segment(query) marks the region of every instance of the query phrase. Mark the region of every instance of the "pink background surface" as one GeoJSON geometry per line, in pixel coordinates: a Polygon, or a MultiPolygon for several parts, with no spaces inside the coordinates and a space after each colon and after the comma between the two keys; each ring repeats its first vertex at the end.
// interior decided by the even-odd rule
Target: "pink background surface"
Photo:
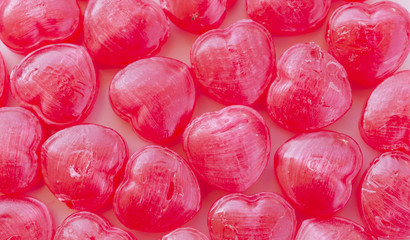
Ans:
{"type": "MultiPolygon", "coordinates": [[[[364,161],[359,177],[354,183],[353,194],[346,207],[335,215],[342,216],[362,224],[357,207],[359,181],[372,160],[381,153],[366,145],[359,134],[358,125],[362,109],[372,90],[368,89],[353,89],[353,106],[340,120],[325,129],[333,130],[347,134],[356,140],[362,149],[364,161]]],[[[113,128],[121,134],[128,144],[131,156],[137,150],[144,146],[153,144],[141,139],[132,129],[130,125],[115,115],[110,105],[108,97],[108,89],[111,79],[121,69],[117,68],[103,68],[96,66],[100,87],[95,105],[89,116],[84,122],[89,123],[94,123],[113,128]]],[[[277,148],[287,140],[296,134],[281,128],[272,121],[265,110],[264,104],[260,102],[255,107],[263,116],[269,126],[272,142],[272,153],[267,166],[260,178],[245,194],[253,194],[263,191],[272,191],[282,195],[273,171],[273,156],[277,148]]],[[[180,60],[190,65],[189,56],[191,46],[198,35],[191,34],[180,29],[171,23],[171,30],[170,37],[157,56],[166,56],[180,60]]],[[[212,204],[220,197],[228,193],[223,191],[213,189],[202,182],[201,187],[203,200],[200,212],[184,226],[190,226],[198,229],[209,236],[207,225],[207,214],[212,204]]],[[[53,215],[56,227],[60,225],[65,218],[76,210],[70,209],[64,204],[58,201],[50,192],[43,182],[38,187],[27,194],[39,199],[48,206],[53,215]]],[[[297,36],[287,37],[273,37],[275,45],[277,60],[283,52],[294,44],[313,41],[318,44],[324,49],[328,49],[324,39],[326,26],[325,24],[313,32],[297,36]]],[[[227,16],[220,28],[224,28],[240,19],[247,18],[245,0],[238,0],[236,4],[227,12],[227,16]]],[[[199,92],[193,118],[205,112],[218,110],[224,107],[199,92]]],[[[5,61],[8,74],[12,69],[23,57],[12,52],[0,42],[0,49],[5,61]]],[[[118,220],[110,207],[99,213],[104,216],[114,225],[126,229],[118,220]]],[[[145,233],[137,231],[131,231],[137,238],[146,240],[157,239],[166,233],[145,233]]],[[[185,157],[180,140],[179,140],[178,143],[168,147],[185,157]]],[[[9,91],[5,106],[18,106],[9,91]]],[[[333,0],[330,14],[339,6],[346,3],[342,0],[333,0]]],[[[410,0],[393,0],[406,8],[410,11],[410,0]]],[[[400,70],[410,69],[410,58],[407,59],[400,70]]],[[[88,1],[80,1],[83,12],[88,1]]],[[[306,216],[298,213],[299,224],[306,216]]],[[[378,2],[374,0],[365,2],[371,3],[378,2]]],[[[78,43],[82,43],[80,39],[78,43]]]]}

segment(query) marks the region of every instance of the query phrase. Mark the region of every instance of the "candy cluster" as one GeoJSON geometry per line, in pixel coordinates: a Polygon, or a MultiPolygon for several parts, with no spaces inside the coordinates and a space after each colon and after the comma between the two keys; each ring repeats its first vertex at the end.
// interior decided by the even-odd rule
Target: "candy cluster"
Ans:
{"type": "Polygon", "coordinates": [[[8,49],[25,57],[11,69],[6,69],[8,58],[0,58],[0,240],[22,239],[27,240],[136,240],[141,232],[159,233],[162,240],[297,240],[345,240],[410,239],[410,70],[399,71],[410,51],[410,13],[397,2],[384,1],[370,2],[331,0],[91,0],[1,0],[0,5],[0,39],[8,49]],[[130,154],[133,143],[127,140],[116,129],[88,120],[98,105],[105,111],[112,111],[123,120],[123,129],[134,132],[147,145],[130,154]],[[362,91],[372,91],[356,120],[357,138],[328,128],[348,113],[362,91]],[[166,56],[156,56],[174,35],[188,32],[194,39],[187,62],[166,56]],[[277,58],[276,39],[311,33],[325,26],[328,51],[313,41],[295,44],[277,58]],[[41,202],[30,194],[44,183],[53,196],[74,212],[58,223],[48,201],[41,202]],[[215,192],[222,193],[208,210],[206,233],[187,226],[202,208],[204,196],[215,192]],[[355,195],[363,226],[349,219],[335,215],[347,205],[355,195]],[[268,174],[280,191],[275,192],[265,189],[247,194],[263,174],[268,174]],[[230,12],[240,8],[247,13],[247,19],[239,19],[225,28],[221,27],[230,12]],[[363,160],[368,158],[358,142],[363,141],[380,155],[369,164],[363,160]],[[275,129],[285,131],[292,137],[275,146],[275,129]],[[222,107],[217,110],[205,111],[199,99],[207,99],[222,107]],[[101,73],[108,69],[116,71],[108,84],[101,81],[101,73]],[[120,223],[112,224],[101,214],[109,208],[120,223]],[[106,90],[104,103],[98,100],[100,90],[106,90]],[[273,172],[266,172],[269,162],[273,163],[273,172]]]}

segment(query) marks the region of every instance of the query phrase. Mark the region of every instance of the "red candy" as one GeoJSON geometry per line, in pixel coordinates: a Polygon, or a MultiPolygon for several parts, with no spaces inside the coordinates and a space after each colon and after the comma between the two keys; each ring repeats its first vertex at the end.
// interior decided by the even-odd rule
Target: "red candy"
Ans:
{"type": "Polygon", "coordinates": [[[406,9],[393,2],[383,1],[372,5],[361,3],[351,3],[342,6],[335,11],[329,21],[328,27],[327,40],[330,51],[341,64],[345,67],[351,81],[361,85],[369,86],[377,84],[387,77],[391,75],[402,65],[410,50],[410,16],[406,9]]]}
{"type": "Polygon", "coordinates": [[[121,65],[130,63],[141,58],[152,56],[158,52],[167,39],[169,34],[169,21],[159,5],[151,0],[123,0],[119,1],[105,0],[90,0],[87,6],[84,17],[84,40],[85,44],[93,58],[100,63],[108,65],[121,65]]]}
{"type": "Polygon", "coordinates": [[[49,211],[46,205],[38,200],[27,196],[4,196],[0,196],[0,238],[6,240],[52,240],[54,233],[54,225],[51,213],[49,211]]]}
{"type": "Polygon", "coordinates": [[[79,240],[83,239],[98,240],[135,240],[135,238],[129,233],[119,228],[112,227],[111,223],[102,217],[90,212],[83,211],[81,212],[77,212],[67,217],[64,221],[57,229],[56,233],[54,237],[55,240],[79,240]]]}
{"type": "Polygon", "coordinates": [[[164,144],[168,143],[176,138],[183,130],[188,123],[191,117],[195,103],[195,86],[188,66],[180,61],[163,57],[154,57],[147,59],[143,59],[131,64],[119,72],[112,81],[109,92],[111,104],[116,113],[131,124],[136,132],[146,139],[157,143],[164,144]]]}
{"type": "Polygon", "coordinates": [[[61,201],[65,203],[72,208],[82,210],[98,210],[107,205],[113,194],[115,185],[119,179],[118,173],[122,170],[124,164],[128,156],[128,152],[126,144],[120,135],[112,129],[93,124],[85,124],[71,127],[60,131],[50,137],[43,145],[41,151],[42,171],[45,183],[53,194],[61,201]]]}
{"type": "Polygon", "coordinates": [[[317,28],[325,19],[330,9],[331,0],[246,0],[247,12],[250,18],[263,25],[273,34],[280,35],[287,35],[300,34],[317,28]]]}
{"type": "Polygon", "coordinates": [[[124,179],[116,191],[113,202],[115,214],[123,224],[132,229],[151,232],[169,231],[181,226],[187,222],[199,211],[201,203],[201,195],[197,179],[183,158],[171,150],[157,146],[148,146],[134,153],[129,160],[125,172],[124,179]]]}
{"type": "Polygon", "coordinates": [[[282,190],[294,205],[304,212],[311,215],[318,216],[327,216],[335,213],[345,206],[351,195],[352,191],[352,182],[358,174],[362,165],[362,154],[360,149],[356,142],[348,136],[343,134],[329,131],[321,131],[311,133],[301,134],[289,140],[278,149],[275,155],[275,168],[277,178],[282,190]]]}
{"type": "Polygon", "coordinates": [[[179,228],[164,236],[159,240],[209,240],[209,238],[204,234],[196,229],[188,227],[184,227],[186,228],[179,228]]]}
{"type": "Polygon", "coordinates": [[[297,222],[294,209],[278,194],[267,192],[263,192],[251,196],[240,194],[230,194],[223,197],[213,204],[208,215],[208,225],[211,237],[214,240],[234,239],[239,240],[257,239],[260,240],[293,240],[296,230],[296,226],[297,222]]]}
{"type": "Polygon", "coordinates": [[[320,219],[314,218],[303,221],[301,226],[299,229],[295,240],[378,240],[367,232],[363,227],[352,221],[344,218],[336,217],[326,219],[320,219]]]}
{"type": "Polygon", "coordinates": [[[206,113],[195,119],[188,126],[184,132],[183,141],[183,146],[188,158],[188,162],[192,167],[198,176],[213,187],[227,191],[238,192],[246,191],[259,177],[265,168],[270,155],[271,147],[269,130],[263,118],[254,110],[248,107],[242,106],[230,106],[219,111],[206,113]]]}
{"type": "Polygon", "coordinates": [[[376,236],[381,238],[398,239],[410,239],[410,227],[409,223],[410,215],[410,183],[410,155],[397,151],[395,152],[388,152],[383,154],[374,160],[364,177],[362,183],[360,190],[360,204],[362,220],[367,228],[376,236]]]}
{"type": "Polygon", "coordinates": [[[39,120],[32,112],[20,107],[4,107],[0,109],[0,154],[0,193],[9,193],[24,192],[33,188],[39,179],[39,168],[38,151],[44,136],[42,127],[39,120]]]}
{"type": "Polygon", "coordinates": [[[221,24],[225,17],[226,13],[227,4],[227,0],[160,0],[162,6],[164,11],[174,24],[187,31],[194,33],[201,33],[217,27],[221,24]]]}
{"type": "Polygon", "coordinates": [[[410,153],[410,71],[404,71],[395,74],[382,82],[372,93],[368,100],[362,116],[360,127],[360,131],[363,138],[371,147],[384,151],[393,150],[401,150],[410,153]]]}
{"type": "Polygon", "coordinates": [[[307,43],[303,44],[297,44],[287,50],[280,59],[278,65],[278,77],[270,87],[267,99],[268,111],[273,120],[281,126],[294,131],[309,131],[319,129],[329,125],[333,123],[346,113],[350,108],[352,104],[352,94],[351,89],[346,72],[342,66],[329,54],[321,49],[314,43],[307,43]]]}
{"type": "Polygon", "coordinates": [[[0,4],[0,38],[3,43],[14,51],[22,53],[28,53],[43,46],[49,44],[75,40],[80,33],[81,23],[80,18],[81,12],[76,0],[3,0],[0,4]]]}
{"type": "Polygon", "coordinates": [[[76,45],[68,44],[57,44],[44,47],[33,52],[24,58],[13,70],[10,77],[10,87],[13,95],[19,103],[35,111],[38,116],[46,123],[54,127],[63,127],[77,123],[83,120],[88,114],[94,102],[98,87],[96,79],[94,67],[92,61],[85,48],[76,45]]]}
{"type": "Polygon", "coordinates": [[[200,36],[195,42],[191,50],[191,61],[193,70],[196,76],[197,82],[205,93],[214,99],[225,104],[237,104],[250,105],[260,98],[276,75],[275,60],[275,51],[272,38],[265,28],[258,24],[250,20],[241,20],[224,29],[218,29],[210,31],[200,36]]]}
{"type": "Polygon", "coordinates": [[[0,106],[3,104],[7,90],[6,92],[6,81],[7,75],[5,66],[3,58],[1,54],[0,55],[0,106]]]}

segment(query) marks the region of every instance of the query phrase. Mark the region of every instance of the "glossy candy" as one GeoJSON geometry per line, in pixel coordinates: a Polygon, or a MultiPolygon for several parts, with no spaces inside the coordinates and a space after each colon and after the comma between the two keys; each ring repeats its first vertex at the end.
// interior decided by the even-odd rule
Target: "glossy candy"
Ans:
{"type": "Polygon", "coordinates": [[[97,92],[98,85],[96,79],[95,70],[91,59],[84,47],[71,44],[57,44],[44,47],[33,52],[24,58],[13,70],[10,77],[10,86],[12,94],[20,104],[34,110],[36,113],[45,123],[54,127],[63,127],[75,124],[83,120],[88,114],[94,102],[97,92]]]}
{"type": "Polygon", "coordinates": [[[301,134],[285,142],[277,151],[275,155],[275,169],[277,178],[283,192],[297,208],[308,214],[316,216],[327,216],[335,213],[345,206],[351,195],[352,191],[352,182],[358,174],[362,165],[362,154],[358,145],[353,139],[346,135],[340,133],[329,131],[320,131],[311,133],[301,134]]]}
{"type": "Polygon", "coordinates": [[[3,43],[14,51],[21,53],[28,53],[45,45],[53,43],[57,43],[75,40],[80,33],[81,23],[80,19],[81,15],[81,11],[76,0],[2,0],[0,4],[0,38],[3,43]]]}
{"type": "Polygon", "coordinates": [[[209,240],[209,238],[204,234],[196,229],[188,227],[183,227],[185,228],[179,228],[164,236],[159,240],[209,240]]]}
{"type": "Polygon", "coordinates": [[[357,84],[367,86],[376,85],[385,78],[391,75],[402,65],[410,50],[410,16],[406,9],[396,3],[387,1],[384,1],[371,5],[364,3],[352,3],[344,5],[339,8],[334,12],[329,21],[328,26],[327,40],[330,51],[341,64],[345,67],[351,81],[357,84]]]}
{"type": "Polygon", "coordinates": [[[67,204],[69,207],[80,210],[98,210],[105,206],[111,198],[114,192],[116,181],[120,180],[118,175],[122,169],[128,156],[128,152],[126,144],[120,135],[112,129],[93,124],[85,124],[83,125],[77,125],[60,131],[51,136],[43,145],[41,151],[42,171],[45,183],[53,194],[61,201],[67,204]]]}
{"type": "Polygon", "coordinates": [[[273,34],[278,35],[286,35],[301,34],[319,27],[325,19],[330,9],[331,0],[246,0],[247,12],[250,18],[263,25],[273,34]]]}
{"type": "Polygon", "coordinates": [[[226,14],[227,4],[227,0],[160,0],[162,8],[167,15],[175,25],[187,31],[194,33],[201,33],[217,27],[222,23],[224,19],[226,14]]]}
{"type": "Polygon", "coordinates": [[[7,83],[6,84],[7,76],[6,69],[4,61],[2,56],[0,52],[0,106],[3,104],[7,91],[6,87],[7,83]]]}
{"type": "Polygon", "coordinates": [[[111,104],[118,115],[130,123],[131,123],[135,131],[145,138],[156,143],[165,144],[170,142],[176,138],[183,130],[188,123],[191,117],[195,103],[195,87],[189,67],[185,64],[177,60],[163,57],[154,57],[134,62],[119,72],[112,81],[110,87],[109,92],[111,104]]]}
{"type": "Polygon", "coordinates": [[[395,74],[382,82],[371,94],[364,109],[360,126],[360,131],[363,138],[371,147],[384,151],[393,150],[401,150],[410,153],[410,71],[404,71],[395,74]]]}
{"type": "Polygon", "coordinates": [[[62,224],[58,227],[55,235],[53,240],[80,240],[84,239],[97,240],[135,240],[135,238],[129,233],[119,228],[111,226],[111,223],[102,217],[90,212],[83,211],[81,212],[77,212],[67,217],[62,224]]]}
{"type": "Polygon", "coordinates": [[[87,6],[84,17],[84,42],[90,53],[97,62],[108,65],[122,65],[130,63],[141,58],[152,56],[158,52],[167,39],[169,34],[169,21],[159,5],[151,0],[90,0],[87,6]]]}
{"type": "Polygon", "coordinates": [[[298,231],[295,240],[359,240],[378,240],[367,232],[363,227],[352,221],[344,218],[336,217],[327,219],[322,219],[314,218],[303,221],[301,226],[298,231]]]}
{"type": "Polygon", "coordinates": [[[251,196],[240,194],[230,194],[223,197],[213,204],[208,215],[208,226],[212,240],[234,239],[239,240],[255,239],[262,240],[292,240],[295,234],[297,221],[294,209],[282,197],[277,194],[268,192],[262,192],[251,196]]]}
{"type": "Polygon", "coordinates": [[[410,195],[410,155],[398,151],[384,153],[373,161],[363,179],[360,189],[360,204],[362,220],[367,228],[376,236],[381,238],[398,239],[410,239],[410,227],[409,223],[410,215],[410,203],[409,199],[410,195]]]}
{"type": "Polygon", "coordinates": [[[198,183],[196,177],[183,158],[176,153],[168,149],[157,146],[148,146],[134,153],[129,160],[125,172],[124,179],[116,191],[113,202],[115,214],[121,222],[129,228],[143,231],[152,232],[169,231],[181,226],[187,222],[199,211],[201,203],[201,195],[198,183]]]}
{"type": "Polygon", "coordinates": [[[333,123],[346,113],[350,108],[352,104],[352,94],[351,89],[346,72],[342,66],[329,54],[321,49],[314,43],[307,43],[303,44],[297,44],[287,50],[280,59],[278,65],[278,77],[273,82],[270,87],[267,99],[268,111],[273,120],[281,126],[294,131],[310,131],[322,128],[333,123]]]}
{"type": "Polygon", "coordinates": [[[244,191],[250,187],[259,177],[265,168],[270,155],[271,145],[269,131],[264,119],[254,110],[248,107],[236,105],[228,107],[216,112],[209,112],[202,115],[192,121],[185,130],[183,138],[183,144],[184,150],[187,155],[188,161],[198,176],[213,187],[227,191],[238,192],[244,191]]]}
{"type": "Polygon", "coordinates": [[[264,27],[250,20],[241,20],[224,29],[218,29],[210,31],[200,36],[195,42],[191,50],[191,61],[193,70],[196,76],[196,80],[204,92],[212,98],[224,104],[237,104],[250,105],[260,98],[276,75],[276,68],[275,51],[272,38],[264,27]]]}
{"type": "Polygon", "coordinates": [[[9,240],[52,240],[54,233],[54,225],[52,216],[46,205],[38,200],[27,196],[8,196],[4,195],[0,197],[0,239],[9,240]]]}
{"type": "Polygon", "coordinates": [[[38,118],[32,112],[20,107],[4,107],[0,109],[0,154],[0,193],[9,193],[24,192],[33,188],[39,179],[39,168],[38,151],[44,136],[42,127],[38,118]]]}

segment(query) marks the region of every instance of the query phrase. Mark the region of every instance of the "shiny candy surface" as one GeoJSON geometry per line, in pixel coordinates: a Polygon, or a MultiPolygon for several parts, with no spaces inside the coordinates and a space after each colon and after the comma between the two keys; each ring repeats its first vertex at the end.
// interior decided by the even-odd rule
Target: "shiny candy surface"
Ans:
{"type": "Polygon", "coordinates": [[[268,112],[274,121],[281,126],[294,131],[309,131],[322,128],[333,123],[346,113],[350,108],[352,104],[352,93],[345,69],[328,53],[322,50],[319,46],[314,43],[305,43],[303,44],[297,44],[287,50],[280,59],[278,65],[278,77],[273,82],[270,87],[267,99],[268,112]]]}
{"type": "Polygon", "coordinates": [[[44,136],[42,127],[38,118],[32,112],[20,107],[4,107],[0,109],[0,154],[0,193],[10,193],[23,192],[33,188],[39,179],[39,164],[38,151],[44,136]]]}
{"type": "Polygon", "coordinates": [[[360,204],[362,219],[366,227],[376,236],[381,238],[398,239],[410,239],[410,227],[409,223],[410,215],[410,203],[409,199],[410,195],[410,155],[398,151],[384,153],[373,161],[363,179],[360,191],[360,204]]]}
{"type": "Polygon", "coordinates": [[[69,207],[80,210],[98,210],[105,206],[111,198],[115,189],[115,185],[120,179],[119,173],[122,169],[128,156],[128,152],[126,144],[120,135],[112,129],[93,124],[85,124],[83,125],[77,125],[60,131],[51,136],[42,146],[41,153],[42,171],[45,183],[53,194],[61,201],[67,204],[69,207]]]}
{"type": "Polygon", "coordinates": [[[85,239],[96,240],[135,240],[131,233],[129,233],[119,228],[112,227],[111,223],[102,217],[90,212],[83,211],[81,212],[77,212],[67,217],[62,224],[58,227],[55,235],[53,240],[81,240],[85,239]]]}
{"type": "Polygon", "coordinates": [[[54,226],[52,216],[46,205],[38,200],[27,196],[8,196],[4,195],[0,197],[0,239],[5,240],[52,240],[54,233],[54,226]]]}
{"type": "Polygon", "coordinates": [[[159,240],[209,240],[209,239],[205,234],[201,232],[196,229],[188,227],[183,227],[185,228],[179,228],[164,236],[159,240]]]}
{"type": "Polygon", "coordinates": [[[191,61],[193,70],[196,76],[196,80],[204,92],[212,98],[224,104],[237,104],[250,105],[260,98],[276,75],[276,68],[275,51],[272,38],[264,27],[250,20],[241,20],[224,29],[220,29],[212,30],[200,36],[195,42],[191,50],[191,61]]]}
{"type": "Polygon", "coordinates": [[[6,83],[7,77],[6,68],[4,62],[3,56],[2,56],[0,52],[0,107],[3,103],[7,92],[6,84],[7,86],[7,81],[6,83]]]}
{"type": "Polygon", "coordinates": [[[225,17],[226,13],[227,4],[227,0],[160,0],[162,7],[167,15],[171,20],[174,23],[179,27],[187,31],[194,33],[201,33],[217,27],[221,24],[225,17]]]}
{"type": "Polygon", "coordinates": [[[159,57],[153,57],[151,58],[139,60],[131,64],[119,72],[112,81],[110,86],[109,93],[111,104],[116,113],[131,124],[136,132],[146,139],[161,144],[168,143],[176,138],[183,130],[188,123],[191,117],[195,103],[195,87],[189,67],[180,61],[169,58],[159,57]]]}
{"type": "Polygon", "coordinates": [[[344,5],[339,8],[334,12],[329,21],[328,26],[327,40],[330,51],[341,64],[345,67],[351,81],[357,84],[367,86],[376,85],[384,79],[392,74],[402,65],[408,54],[410,49],[410,16],[406,9],[396,3],[388,1],[383,1],[372,5],[364,3],[352,3],[344,5]]]}
{"type": "Polygon", "coordinates": [[[344,218],[336,217],[326,219],[322,219],[314,218],[303,221],[301,226],[299,229],[295,240],[359,240],[376,240],[376,238],[367,232],[363,227],[352,221],[344,218]]]}
{"type": "Polygon", "coordinates": [[[183,146],[188,158],[188,162],[200,178],[213,187],[227,191],[238,192],[244,191],[250,187],[259,177],[265,168],[270,155],[271,147],[269,130],[263,118],[254,110],[248,107],[236,105],[224,108],[216,112],[209,112],[202,115],[192,121],[185,130],[183,138],[183,146]]]}
{"type": "Polygon", "coordinates": [[[335,213],[345,206],[351,195],[352,191],[352,182],[358,174],[362,165],[362,153],[357,143],[347,135],[330,131],[321,131],[317,132],[301,134],[285,142],[277,151],[275,155],[275,169],[277,178],[283,192],[291,201],[294,205],[307,214],[317,216],[327,216],[335,213]]]}
{"type": "Polygon", "coordinates": [[[43,47],[33,52],[27,56],[12,70],[10,78],[10,87],[13,95],[19,103],[35,111],[36,113],[45,123],[54,127],[63,127],[77,123],[85,118],[91,109],[97,92],[98,85],[96,79],[95,70],[91,59],[84,47],[71,44],[56,44],[43,47]]]}
{"type": "Polygon", "coordinates": [[[273,34],[278,35],[287,35],[300,34],[314,29],[321,25],[330,10],[331,0],[246,0],[247,12],[250,18],[263,25],[273,34]]]}
{"type": "Polygon", "coordinates": [[[140,58],[152,56],[158,52],[167,39],[169,34],[169,21],[159,5],[153,1],[149,0],[90,0],[87,6],[84,17],[84,42],[90,53],[97,62],[108,65],[122,65],[130,63],[140,58]]]}
{"type": "Polygon", "coordinates": [[[194,174],[183,158],[176,153],[168,149],[157,146],[148,146],[133,154],[129,160],[125,170],[125,175],[122,182],[116,191],[113,202],[115,214],[123,224],[132,229],[151,232],[169,231],[179,227],[190,220],[199,210],[201,205],[201,195],[198,182],[194,174]]]}
{"type": "Polygon", "coordinates": [[[360,126],[360,131],[364,140],[372,147],[383,151],[394,150],[401,150],[410,153],[410,71],[404,71],[395,74],[382,82],[371,94],[364,109],[360,126]]]}
{"type": "Polygon", "coordinates": [[[295,234],[297,222],[294,209],[280,195],[269,192],[262,192],[251,196],[240,194],[230,194],[223,197],[213,204],[208,215],[208,225],[211,237],[214,240],[234,239],[239,240],[255,239],[262,240],[292,240],[295,234]]]}
{"type": "Polygon", "coordinates": [[[0,4],[0,38],[3,43],[16,52],[24,53],[28,53],[38,48],[48,44],[75,40],[79,34],[81,26],[80,16],[81,12],[76,0],[3,0],[0,4]]]}

